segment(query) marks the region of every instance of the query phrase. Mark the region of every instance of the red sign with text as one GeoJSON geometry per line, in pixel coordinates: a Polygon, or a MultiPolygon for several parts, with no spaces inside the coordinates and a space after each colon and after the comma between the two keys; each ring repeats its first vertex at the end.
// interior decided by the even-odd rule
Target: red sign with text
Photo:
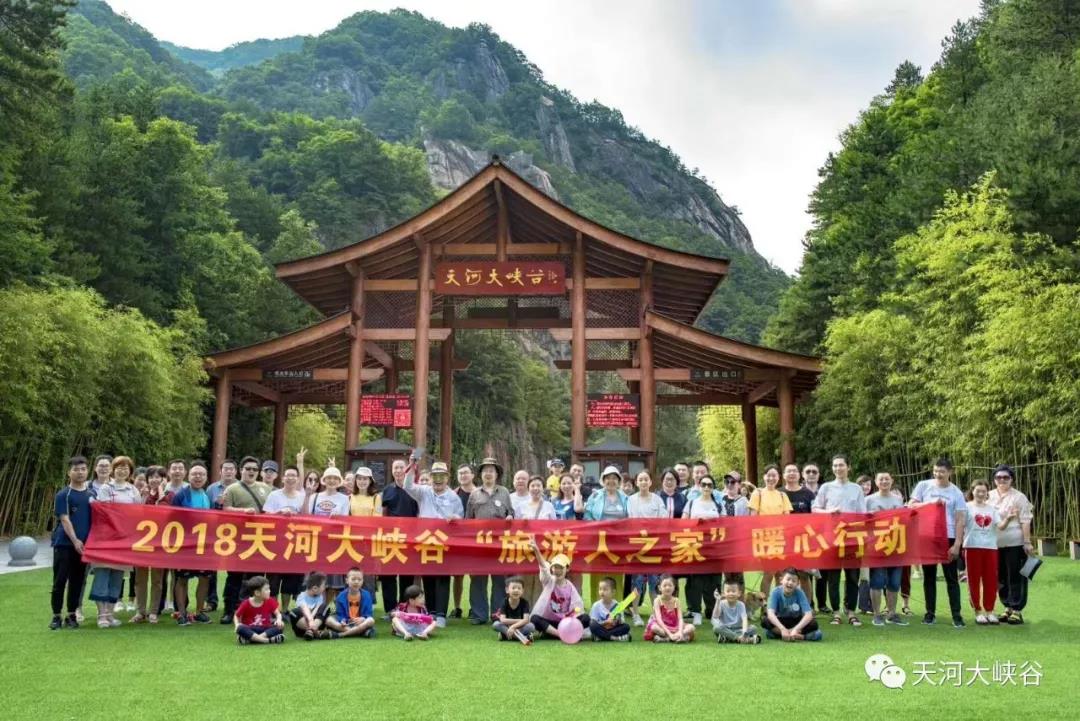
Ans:
{"type": "Polygon", "coordinates": [[[635,394],[588,394],[587,403],[586,424],[591,427],[620,427],[635,428],[639,426],[640,395],[635,394]]]}
{"type": "Polygon", "coordinates": [[[565,264],[559,261],[471,261],[467,262],[445,262],[437,264],[435,270],[435,292],[444,295],[560,295],[566,292],[565,264]]]}
{"type": "Polygon", "coordinates": [[[96,503],[92,505],[92,525],[83,561],[157,568],[227,570],[267,573],[305,573],[313,570],[340,573],[355,565],[370,573],[455,575],[464,573],[504,575],[535,572],[538,563],[530,541],[534,539],[545,557],[566,553],[576,571],[611,573],[714,573],[730,571],[886,567],[947,562],[949,556],[943,505],[872,513],[820,513],[702,519],[628,519],[617,521],[506,521],[363,517],[322,518],[304,515],[262,515],[161,506],[96,503]]]}
{"type": "Polygon", "coordinates": [[[360,411],[360,424],[379,427],[409,428],[412,424],[411,409],[411,396],[404,394],[366,394],[361,396],[360,411]]]}

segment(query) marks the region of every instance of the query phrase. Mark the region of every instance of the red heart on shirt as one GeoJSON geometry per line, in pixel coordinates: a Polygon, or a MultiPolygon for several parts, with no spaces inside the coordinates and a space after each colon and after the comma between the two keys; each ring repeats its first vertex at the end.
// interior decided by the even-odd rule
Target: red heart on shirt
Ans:
{"type": "Polygon", "coordinates": [[[988,515],[976,514],[974,517],[975,524],[981,528],[985,528],[990,526],[992,522],[992,517],[988,515]]]}

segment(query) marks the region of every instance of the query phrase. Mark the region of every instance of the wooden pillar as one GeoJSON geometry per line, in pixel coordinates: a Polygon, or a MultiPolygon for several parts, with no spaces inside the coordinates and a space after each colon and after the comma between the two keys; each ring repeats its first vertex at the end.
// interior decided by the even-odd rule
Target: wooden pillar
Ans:
{"type": "Polygon", "coordinates": [[[652,283],[652,260],[646,262],[646,267],[641,280],[641,315],[640,326],[641,332],[638,348],[639,364],[641,369],[640,392],[640,446],[655,454],[656,448],[655,432],[656,410],[656,393],[651,330],[645,322],[645,313],[651,309],[653,304],[652,283]]]}
{"type": "MultiPolygon", "coordinates": [[[[390,367],[385,369],[385,387],[386,393],[397,393],[398,389],[398,384],[397,359],[394,357],[394,364],[390,367]]],[[[397,428],[393,426],[389,426],[384,429],[384,437],[393,440],[397,440],[397,428]]]]}
{"type": "Polygon", "coordinates": [[[230,407],[231,403],[231,384],[230,371],[225,368],[217,379],[216,390],[216,397],[212,443],[212,467],[210,475],[215,479],[219,478],[221,465],[226,457],[230,407]]]}
{"type": "MultiPolygon", "coordinates": [[[[452,329],[450,334],[446,340],[442,342],[440,350],[440,423],[439,458],[448,464],[452,463],[453,382],[454,333],[452,329]]],[[[443,327],[453,328],[455,315],[453,300],[447,296],[443,298],[443,327]]]]}
{"type": "Polygon", "coordinates": [[[345,437],[343,461],[348,467],[348,451],[357,445],[359,440],[360,410],[362,387],[361,376],[365,354],[363,341],[365,305],[364,275],[362,270],[355,266],[348,266],[353,274],[351,312],[353,322],[350,328],[350,348],[346,389],[346,404],[345,437]]]}
{"type": "Polygon", "coordinates": [[[279,469],[283,470],[285,466],[284,451],[286,424],[288,417],[289,405],[286,401],[282,400],[276,403],[274,409],[274,422],[273,431],[272,454],[273,459],[279,464],[279,469]]]}
{"type": "Polygon", "coordinates": [[[790,376],[784,372],[780,378],[777,388],[777,393],[779,409],[779,422],[781,438],[781,464],[784,465],[795,462],[794,423],[794,402],[790,376]]]}
{"type": "Polygon", "coordinates": [[[745,466],[746,479],[757,486],[759,482],[757,464],[758,454],[756,417],[756,406],[752,403],[744,401],[742,405],[742,417],[744,432],[744,447],[746,459],[745,466]]]}
{"type": "Polygon", "coordinates": [[[572,391],[571,408],[571,446],[572,462],[577,462],[577,451],[586,445],[586,374],[587,352],[585,333],[586,316],[584,236],[578,231],[576,238],[573,255],[572,267],[571,314],[572,328],[571,341],[571,387],[572,391]]]}
{"type": "Polygon", "coordinates": [[[429,335],[432,298],[431,288],[432,266],[431,245],[418,235],[413,237],[418,246],[419,254],[418,286],[416,304],[414,355],[414,391],[413,416],[414,446],[422,448],[427,446],[427,409],[429,385],[430,341],[429,335]]]}

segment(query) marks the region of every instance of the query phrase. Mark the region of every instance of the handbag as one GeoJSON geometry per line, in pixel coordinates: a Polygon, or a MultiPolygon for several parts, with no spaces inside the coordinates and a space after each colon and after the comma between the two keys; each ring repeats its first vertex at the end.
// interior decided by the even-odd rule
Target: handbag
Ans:
{"type": "Polygon", "coordinates": [[[1043,560],[1037,556],[1031,555],[1021,568],[1019,573],[1030,581],[1034,579],[1034,577],[1038,570],[1043,564],[1043,560]]]}

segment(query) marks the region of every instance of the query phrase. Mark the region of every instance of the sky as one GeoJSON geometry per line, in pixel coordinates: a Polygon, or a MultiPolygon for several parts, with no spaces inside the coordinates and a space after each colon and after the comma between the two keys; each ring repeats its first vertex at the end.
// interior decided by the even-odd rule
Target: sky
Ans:
{"type": "Polygon", "coordinates": [[[891,80],[895,67],[909,59],[927,72],[940,55],[940,43],[956,21],[977,14],[979,0],[548,0],[542,3],[499,0],[208,0],[107,0],[114,10],[125,14],[162,40],[194,48],[219,49],[246,40],[325,32],[354,12],[405,7],[452,26],[484,22],[543,71],[546,80],[586,102],[595,100],[620,110],[628,123],[678,153],[687,167],[699,169],[727,204],[738,208],[759,253],[791,274],[800,266],[803,238],[811,223],[806,206],[827,154],[840,148],[838,136],[891,80]]]}

